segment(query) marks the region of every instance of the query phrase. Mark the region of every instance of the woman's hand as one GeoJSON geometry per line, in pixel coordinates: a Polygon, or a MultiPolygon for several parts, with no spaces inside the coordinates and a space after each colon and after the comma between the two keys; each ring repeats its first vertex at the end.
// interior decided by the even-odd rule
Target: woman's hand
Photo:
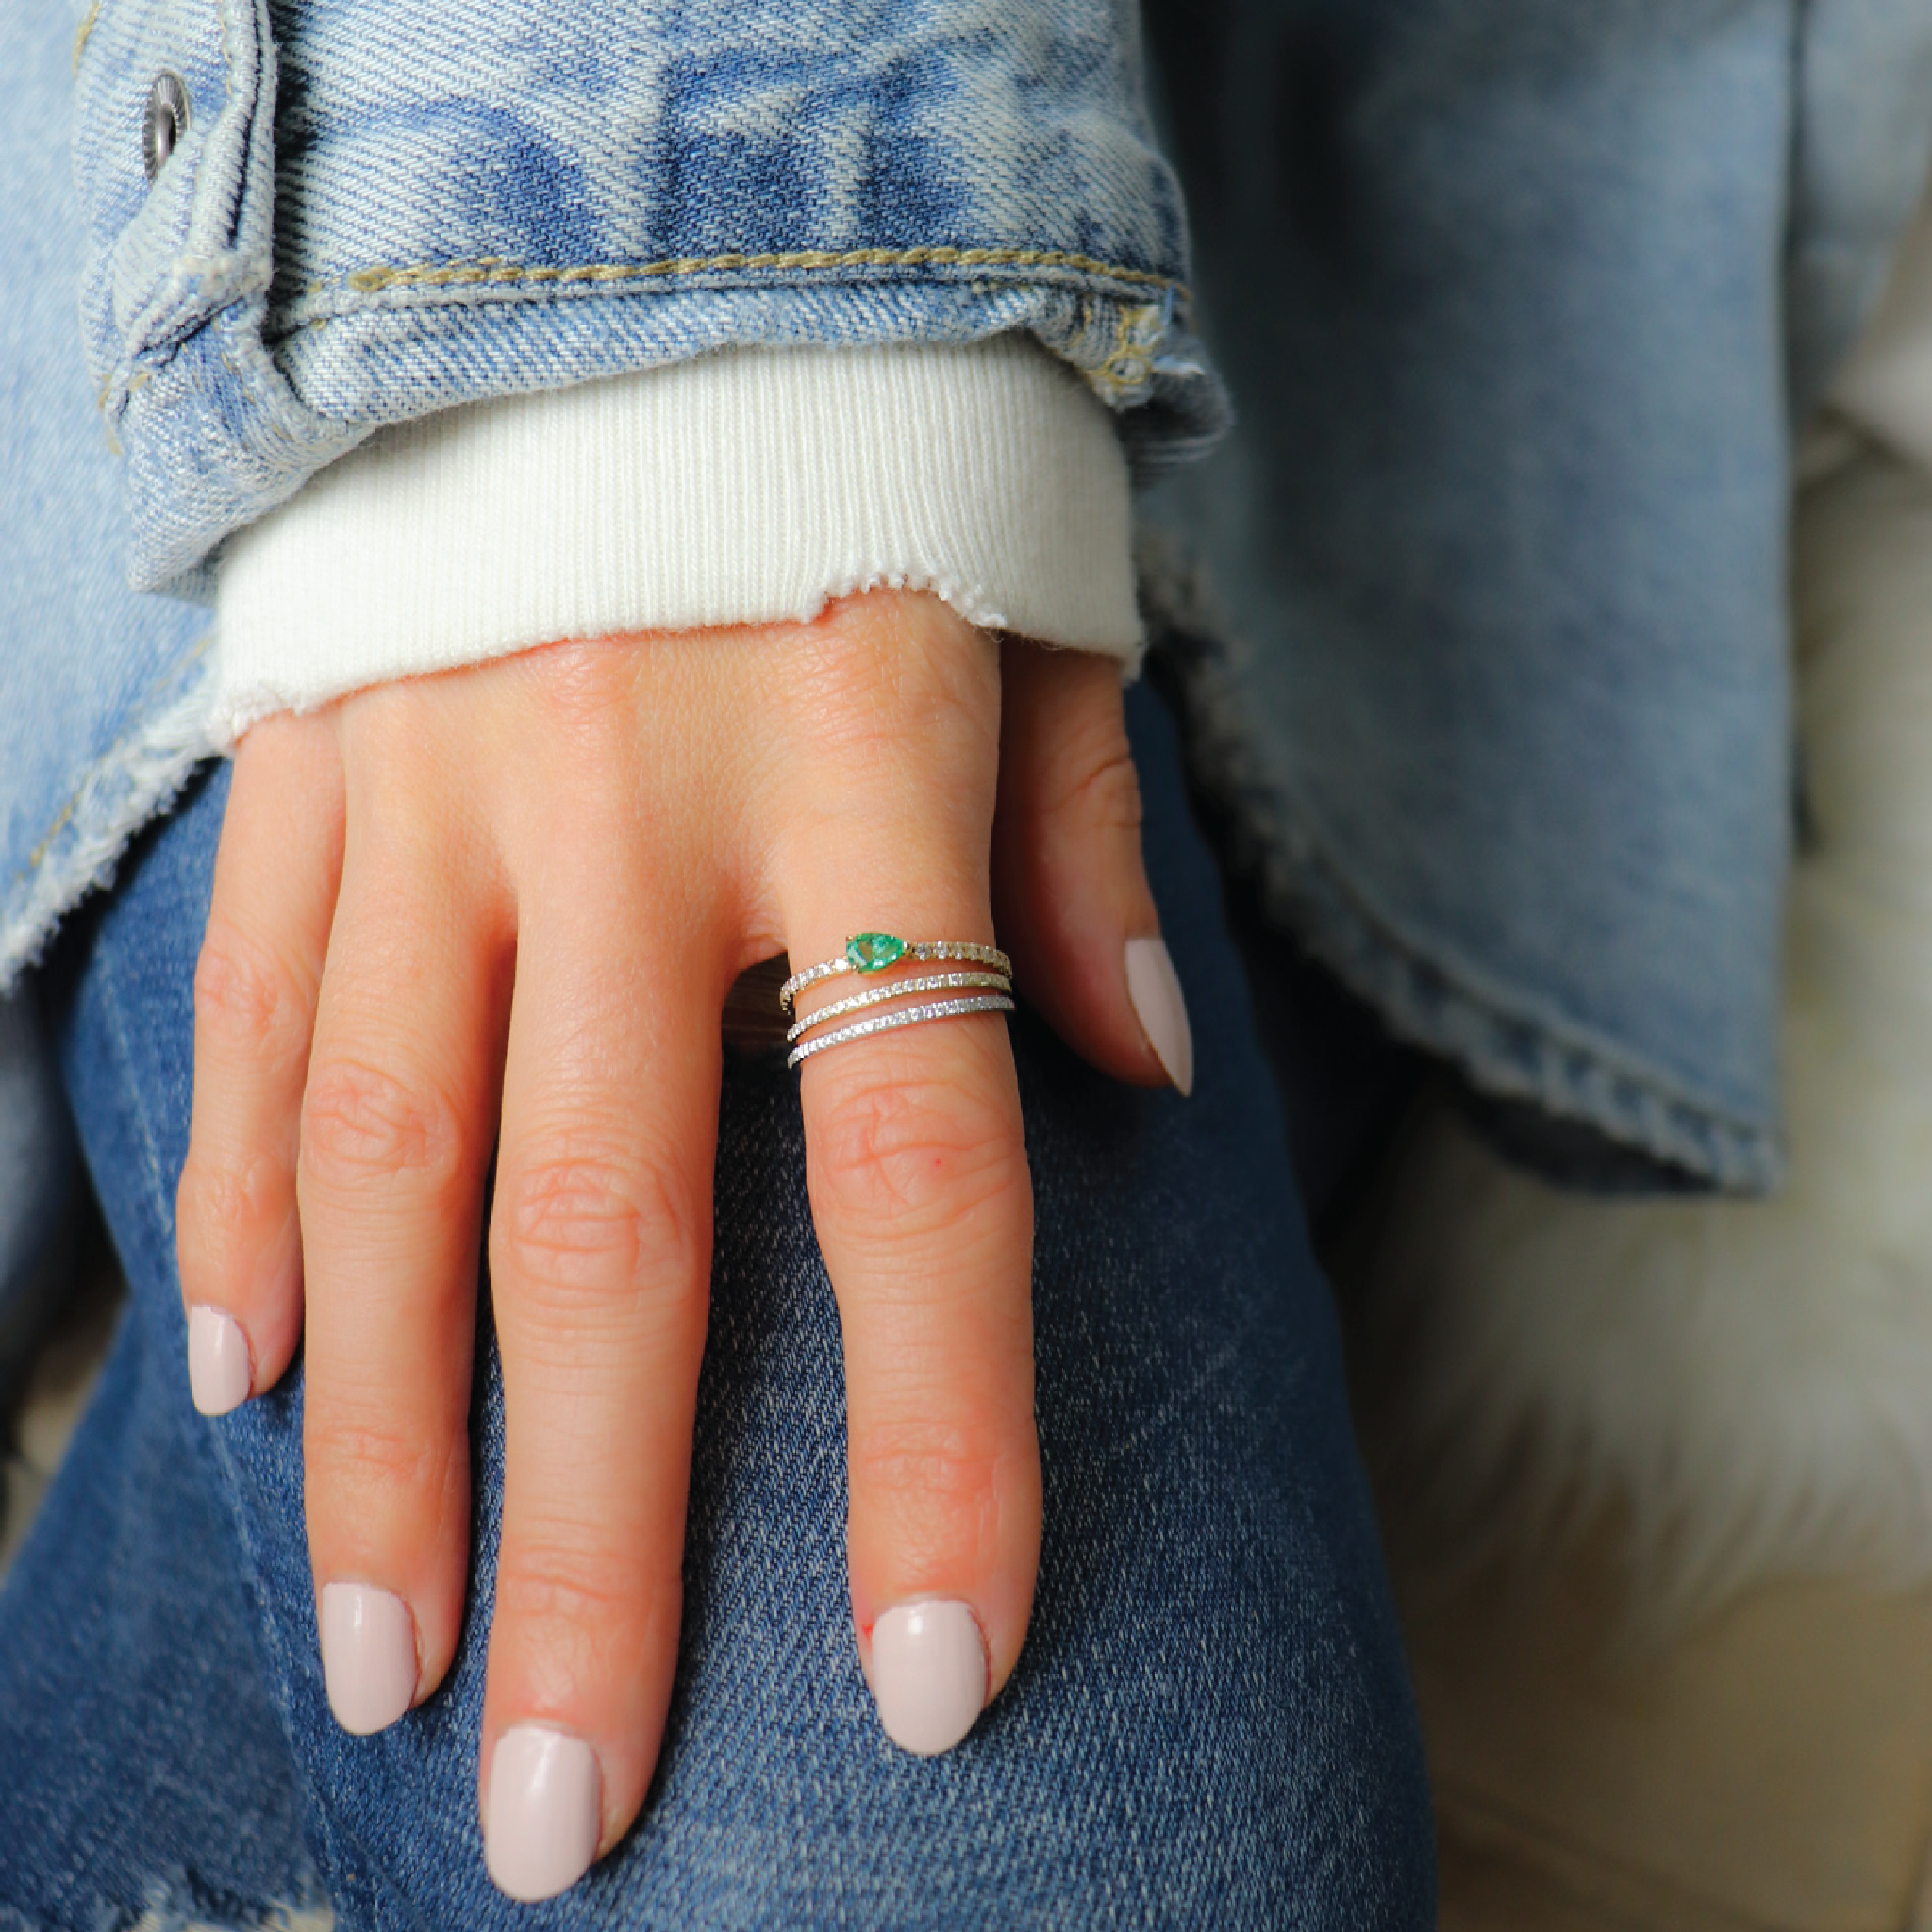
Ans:
{"type": "MultiPolygon", "coordinates": [[[[1023,991],[1090,1059],[1129,1081],[1191,1083],[1186,1024],[1140,862],[1137,797],[1111,662],[1011,645],[1000,647],[925,596],[874,592],[807,625],[560,644],[458,673],[365,691],[315,716],[265,722],[240,747],[197,982],[193,1128],[177,1209],[196,1403],[214,1413],[275,1384],[304,1339],[306,1505],[328,1694],[348,1729],[379,1730],[434,1690],[452,1662],[463,1604],[470,1511],[467,1418],[486,1171],[497,1159],[487,1257],[506,1389],[506,1478],[480,1774],[491,1872],[516,1897],[560,1890],[616,1842],[640,1808],[658,1749],[676,1660],[686,1494],[708,1300],[722,1006],[740,971],[782,950],[799,966],[836,955],[853,930],[991,941],[996,849],[1001,932],[1023,991]]],[[[1013,1670],[1029,1616],[1041,1525],[1030,1333],[1031,1191],[1005,1024],[977,1015],[843,1044],[802,1069],[810,1199],[845,1338],[850,1434],[850,1579],[858,1651],[889,1733],[921,1752],[954,1744],[1013,1670]]]]}

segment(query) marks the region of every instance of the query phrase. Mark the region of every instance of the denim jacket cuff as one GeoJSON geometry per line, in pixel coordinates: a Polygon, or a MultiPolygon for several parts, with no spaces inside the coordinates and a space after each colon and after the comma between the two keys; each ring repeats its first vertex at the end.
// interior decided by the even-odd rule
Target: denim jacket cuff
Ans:
{"type": "Polygon", "coordinates": [[[1133,8],[1118,0],[1015,11],[999,0],[825,0],[804,31],[774,5],[607,9],[574,0],[508,0],[489,9],[350,4],[270,9],[266,0],[100,0],[77,54],[75,175],[89,235],[81,322],[95,394],[124,458],[131,585],[207,598],[219,546],[380,428],[474,403],[680,363],[725,347],[975,342],[1025,332],[1072,367],[1116,415],[1131,464],[1143,475],[1198,450],[1223,427],[1225,400],[1190,332],[1185,228],[1176,179],[1152,142],[1133,8]],[[143,170],[142,117],[160,107],[173,132],[143,170]]]}

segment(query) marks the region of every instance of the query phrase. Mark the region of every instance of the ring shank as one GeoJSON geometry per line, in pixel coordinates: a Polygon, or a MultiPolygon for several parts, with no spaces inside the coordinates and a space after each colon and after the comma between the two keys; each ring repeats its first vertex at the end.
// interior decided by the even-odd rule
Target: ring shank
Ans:
{"type": "Polygon", "coordinates": [[[791,1069],[817,1053],[866,1037],[939,1019],[988,1012],[1009,1013],[1015,1009],[1011,996],[1002,993],[953,997],[881,1014],[842,1026],[826,1035],[796,1044],[788,1057],[787,1066],[791,1069]]]}

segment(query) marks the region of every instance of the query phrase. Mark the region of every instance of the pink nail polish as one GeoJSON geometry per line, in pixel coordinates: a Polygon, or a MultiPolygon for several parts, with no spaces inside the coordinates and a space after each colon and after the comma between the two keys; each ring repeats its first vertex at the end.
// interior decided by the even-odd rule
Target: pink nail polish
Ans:
{"type": "Polygon", "coordinates": [[[371,1585],[337,1582],[323,1587],[318,1608],[321,1651],[331,1710],[343,1730],[361,1737],[383,1730],[402,1717],[413,1704],[418,1671],[415,1625],[409,1608],[400,1597],[371,1585]]]}
{"type": "Polygon", "coordinates": [[[542,1725],[525,1724],[503,1732],[492,1757],[485,1827],[486,1865],[493,1883],[510,1898],[527,1903],[546,1899],[567,1889],[586,1873],[595,1858],[600,1832],[601,1778],[594,1753],[586,1741],[542,1725]]]}
{"type": "Polygon", "coordinates": [[[1124,950],[1124,965],[1130,998],[1148,1041],[1174,1088],[1186,1097],[1192,1090],[1194,1066],[1191,1032],[1181,987],[1164,941],[1157,936],[1129,940],[1124,950]]]}
{"type": "Polygon", "coordinates": [[[968,1735],[987,1701],[989,1669],[983,1634],[970,1606],[957,1600],[930,1600],[895,1607],[877,1618],[872,1635],[872,1681],[881,1724],[893,1743],[915,1755],[937,1755],[952,1749],[968,1735]]]}
{"type": "Polygon", "coordinates": [[[247,1341],[240,1325],[227,1313],[204,1304],[189,1310],[189,1368],[192,1399],[200,1414],[218,1417],[234,1409],[248,1398],[251,1388],[251,1369],[247,1341]]]}

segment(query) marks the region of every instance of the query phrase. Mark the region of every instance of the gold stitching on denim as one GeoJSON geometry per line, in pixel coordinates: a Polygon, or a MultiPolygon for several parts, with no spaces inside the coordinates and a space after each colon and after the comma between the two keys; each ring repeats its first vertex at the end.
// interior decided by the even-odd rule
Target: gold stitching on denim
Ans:
{"type": "Polygon", "coordinates": [[[1122,309],[1116,319],[1114,346],[1103,362],[1089,374],[1089,382],[1107,399],[1114,402],[1141,390],[1152,379],[1154,361],[1163,332],[1163,314],[1158,305],[1148,305],[1122,309]]]}
{"type": "Polygon", "coordinates": [[[97,22],[100,10],[101,0],[92,0],[77,28],[72,53],[73,68],[77,73],[86,46],[97,22]]]}
{"type": "MultiPolygon", "coordinates": [[[[466,262],[364,269],[341,278],[341,285],[359,293],[411,287],[607,284],[755,270],[822,271],[869,267],[1005,267],[1069,270],[1124,283],[1169,289],[1185,300],[1189,291],[1173,278],[1152,272],[1125,268],[1074,252],[1056,249],[930,247],[809,250],[760,253],[731,252],[708,257],[675,258],[641,264],[591,264],[572,266],[526,266],[493,257],[466,262]]],[[[324,293],[329,284],[318,281],[308,286],[310,295],[324,293]]]]}

